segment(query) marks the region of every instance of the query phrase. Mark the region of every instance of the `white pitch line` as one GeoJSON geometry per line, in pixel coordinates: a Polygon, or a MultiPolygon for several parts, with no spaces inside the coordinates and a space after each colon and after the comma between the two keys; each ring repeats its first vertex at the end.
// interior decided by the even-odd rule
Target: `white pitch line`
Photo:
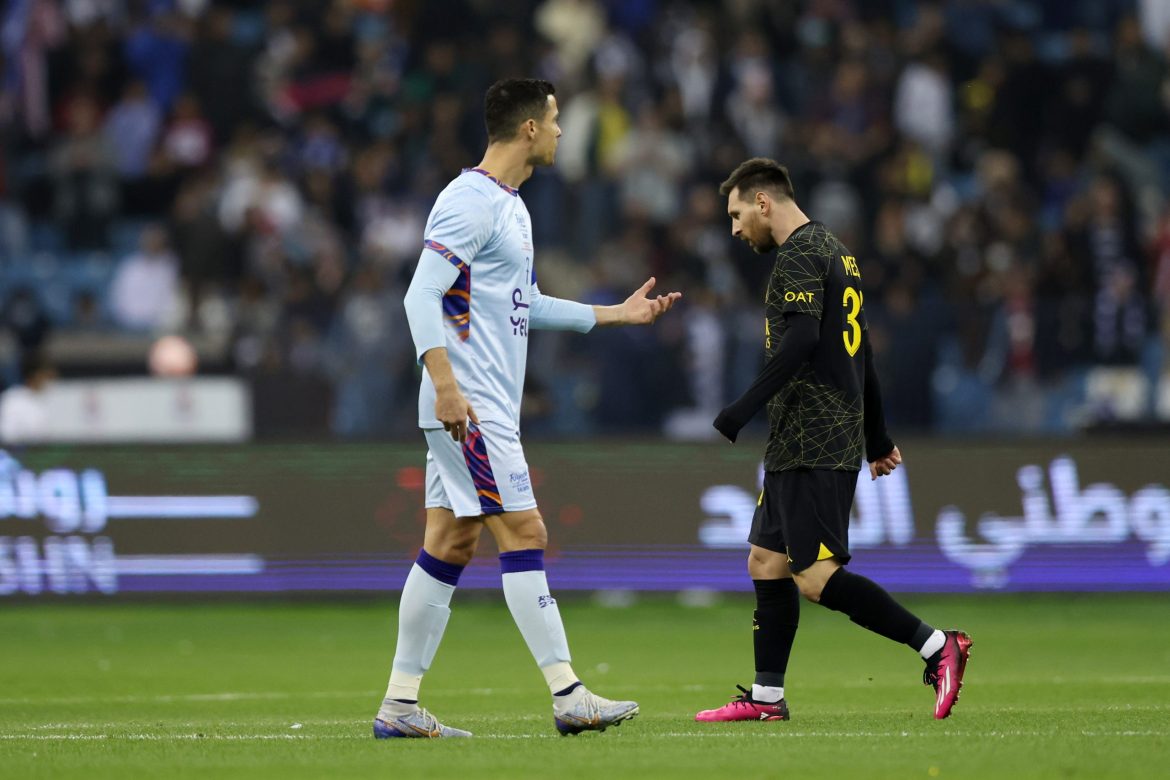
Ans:
{"type": "Polygon", "coordinates": [[[152,695],[127,695],[103,697],[91,696],[57,697],[20,697],[0,698],[0,704],[23,705],[31,704],[64,705],[96,703],[117,703],[128,704],[190,702],[222,702],[263,700],[308,699],[367,697],[371,695],[371,691],[322,691],[318,692],[226,692],[198,694],[152,695]]]}
{"type": "MultiPolygon", "coordinates": [[[[133,733],[129,734],[0,734],[0,740],[15,741],[321,741],[362,741],[371,739],[367,734],[344,735],[340,734],[315,735],[311,734],[159,734],[133,733]]],[[[1062,737],[1067,735],[1059,732],[1024,731],[963,732],[951,731],[934,733],[880,732],[787,731],[780,729],[771,729],[766,732],[760,731],[756,735],[770,739],[782,738],[873,739],[906,738],[935,739],[939,737],[982,738],[1019,738],[1062,737]]],[[[746,735],[744,731],[727,732],[672,732],[635,735],[638,741],[682,739],[739,739],[746,735]]],[[[1096,738],[1143,737],[1170,737],[1165,731],[1127,731],[1082,731],[1079,736],[1096,738]]],[[[500,740],[559,739],[559,735],[546,734],[494,735],[479,734],[474,739],[500,740]]]]}
{"type": "MultiPolygon", "coordinates": [[[[223,702],[261,700],[352,698],[377,698],[378,694],[372,689],[363,691],[333,691],[299,692],[277,691],[203,693],[199,694],[95,696],[47,697],[0,697],[0,705],[27,705],[31,704],[62,705],[97,703],[124,703],[128,704],[190,702],[223,702]]],[[[454,689],[429,693],[430,698],[465,698],[469,696],[491,696],[509,694],[526,694],[538,689],[535,685],[523,687],[454,689]]],[[[704,690],[703,686],[636,686],[622,686],[623,691],[642,693],[658,691],[666,692],[683,690],[693,692],[704,690]]]]}
{"type": "Polygon", "coordinates": [[[369,737],[354,735],[317,735],[281,734],[244,735],[184,734],[167,735],[155,734],[128,734],[118,735],[114,734],[88,735],[67,734],[49,735],[45,734],[27,735],[0,735],[0,740],[21,741],[25,740],[46,741],[198,741],[208,740],[221,741],[270,741],[277,740],[290,741],[313,740],[352,740],[365,739],[369,737]]]}
{"type": "MultiPolygon", "coordinates": [[[[41,705],[50,706],[96,704],[128,704],[269,701],[332,699],[366,699],[377,702],[377,694],[371,689],[360,691],[320,691],[300,692],[278,691],[231,691],[208,693],[152,695],[42,697],[0,697],[0,705],[41,705]]],[[[1170,704],[1155,704],[1097,705],[1087,704],[1082,706],[1063,706],[1059,707],[1006,705],[997,707],[1000,712],[1024,713],[1033,712],[1092,712],[1096,713],[1159,712],[1170,710],[1170,704]]],[[[475,688],[429,692],[427,697],[441,700],[471,696],[487,696],[530,693],[533,689],[532,685],[523,687],[475,688]]],[[[622,685],[621,690],[632,695],[660,692],[722,690],[723,686],[684,685],[622,685]]],[[[657,715],[677,716],[689,720],[693,713],[688,711],[672,712],[656,711],[657,715]]],[[[515,719],[539,719],[545,716],[516,714],[508,717],[515,719]]],[[[854,709],[836,714],[860,714],[867,711],[854,709]]]]}
{"type": "MultiPolygon", "coordinates": [[[[196,694],[47,697],[0,697],[0,705],[27,705],[31,704],[62,705],[97,703],[169,703],[174,702],[275,700],[307,698],[311,699],[358,698],[376,696],[372,689],[361,691],[329,691],[299,692],[277,691],[200,693],[196,694]]],[[[473,696],[491,696],[509,694],[523,694],[535,690],[533,686],[518,687],[484,687],[429,691],[428,697],[437,699],[473,696]]],[[[661,684],[657,685],[622,685],[621,690],[631,693],[723,691],[727,686],[694,684],[661,684]]],[[[1063,711],[1121,712],[1128,711],[1159,711],[1170,709],[1170,705],[1156,704],[1137,705],[1086,705],[1082,707],[1058,707],[1063,711]]],[[[1170,676],[1129,677],[1115,676],[1097,679],[1103,683],[1114,684],[1170,684],[1170,676]]],[[[853,688],[904,688],[906,681],[888,682],[845,683],[836,687],[853,688]]],[[[1007,705],[998,707],[999,711],[1010,712],[1052,711],[1053,707],[1007,705]]],[[[981,681],[981,686],[1007,684],[1002,677],[987,681],[981,681]]],[[[1036,683],[1037,678],[1028,678],[1027,682],[1036,683]]]]}
{"type": "MultiPolygon", "coordinates": [[[[1065,737],[1065,733],[1057,731],[992,731],[988,732],[968,731],[910,732],[844,732],[822,731],[788,731],[780,729],[766,731],[767,738],[917,738],[934,739],[938,737],[987,738],[1007,738],[1065,737]]],[[[1128,731],[1108,731],[1080,732],[1081,736],[1094,737],[1170,737],[1170,732],[1162,731],[1128,731]]],[[[722,737],[742,737],[743,733],[732,733],[722,734],[708,733],[667,732],[656,734],[638,734],[639,739],[667,738],[722,737]]]]}
{"type": "MultiPolygon", "coordinates": [[[[635,736],[638,740],[661,739],[725,739],[756,735],[770,739],[779,738],[854,738],[868,739],[915,738],[935,739],[940,736],[949,737],[984,738],[1017,738],[1062,737],[1066,735],[1060,732],[1024,731],[960,732],[956,731],[911,733],[907,732],[844,732],[822,731],[788,731],[780,729],[768,729],[753,733],[744,731],[708,732],[679,732],[639,733],[635,736]]],[[[1170,733],[1163,731],[1096,731],[1092,732],[1081,732],[1081,736],[1092,737],[1168,737],[1170,733]]],[[[495,739],[533,739],[556,738],[560,736],[549,734],[523,735],[477,735],[476,738],[495,739]]]]}
{"type": "MultiPolygon", "coordinates": [[[[301,728],[308,730],[324,727],[352,726],[361,722],[353,718],[343,719],[319,719],[259,718],[247,721],[225,721],[217,719],[213,721],[168,721],[164,724],[170,728],[183,728],[197,731],[237,727],[270,727],[274,730],[291,729],[290,722],[297,722],[301,728]]],[[[58,731],[74,733],[78,731],[92,731],[99,730],[105,732],[116,731],[127,726],[126,721],[113,721],[109,722],[92,722],[25,724],[24,727],[36,731],[58,731]]]]}
{"type": "MultiPolygon", "coordinates": [[[[1066,684],[1081,683],[1080,679],[1063,676],[1040,677],[1026,676],[997,675],[992,678],[985,680],[980,680],[981,684],[1004,685],[1016,686],[1022,684],[1052,683],[1057,684],[1066,684]]],[[[1170,675],[1107,675],[1093,678],[1094,684],[1101,685],[1125,684],[1144,685],[1152,684],[1163,685],[1170,684],[1170,675]]],[[[880,684],[889,685],[889,681],[884,681],[880,684]]]]}

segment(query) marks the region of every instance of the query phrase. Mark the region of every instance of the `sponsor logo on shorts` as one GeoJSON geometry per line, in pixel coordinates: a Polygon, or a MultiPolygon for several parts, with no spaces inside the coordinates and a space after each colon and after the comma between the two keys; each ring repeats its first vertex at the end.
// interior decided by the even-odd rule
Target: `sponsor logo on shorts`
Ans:
{"type": "Polygon", "coordinates": [[[541,609],[549,606],[553,606],[556,604],[556,600],[550,595],[542,595],[538,597],[538,605],[541,609]]]}
{"type": "Polygon", "coordinates": [[[530,479],[528,471],[518,473],[510,473],[509,477],[511,489],[515,492],[520,493],[528,493],[531,489],[530,479]]]}

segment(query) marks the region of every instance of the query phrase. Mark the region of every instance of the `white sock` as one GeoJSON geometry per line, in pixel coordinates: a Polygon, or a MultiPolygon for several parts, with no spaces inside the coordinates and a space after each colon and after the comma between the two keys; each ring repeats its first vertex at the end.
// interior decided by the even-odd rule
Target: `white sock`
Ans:
{"type": "Polygon", "coordinates": [[[551,692],[555,693],[579,681],[570,665],[571,659],[564,627],[556,602],[549,593],[546,576],[544,570],[529,570],[502,574],[504,595],[512,616],[535,660],[545,676],[551,692]]]}
{"type": "Polygon", "coordinates": [[[767,686],[756,684],[752,684],[751,698],[757,702],[773,704],[779,702],[784,696],[784,687],[767,686]]]}
{"type": "Polygon", "coordinates": [[[387,692],[379,711],[379,717],[400,717],[418,709],[418,693],[422,679],[422,675],[411,675],[392,668],[387,692]]]}
{"type": "Polygon", "coordinates": [[[588,689],[582,684],[577,684],[569,693],[562,695],[553,695],[553,700],[554,712],[560,714],[575,709],[583,697],[589,695],[588,689]]]}
{"type": "Polygon", "coordinates": [[[422,678],[431,665],[451,613],[449,606],[455,587],[435,579],[416,563],[411,569],[403,589],[400,601],[397,643],[390,680],[385,698],[379,714],[398,716],[417,709],[417,704],[404,704],[396,700],[417,701],[422,678]]]}
{"type": "Polygon", "coordinates": [[[547,684],[551,692],[555,694],[579,682],[579,679],[568,662],[557,662],[541,668],[547,684]]]}
{"type": "Polygon", "coordinates": [[[940,630],[936,629],[927,640],[920,650],[920,654],[924,661],[928,659],[942,648],[945,642],[945,634],[940,630]]]}

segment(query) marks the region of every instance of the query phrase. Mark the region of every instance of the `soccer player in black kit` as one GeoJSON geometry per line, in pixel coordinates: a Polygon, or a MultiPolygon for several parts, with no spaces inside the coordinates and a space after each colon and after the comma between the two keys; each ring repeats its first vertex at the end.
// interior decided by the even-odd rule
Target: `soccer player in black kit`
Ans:
{"type": "Polygon", "coordinates": [[[777,252],[766,295],[765,367],[741,397],[720,412],[713,425],[731,441],[756,413],[766,405],[771,426],[765,457],[764,488],[751,526],[748,568],[757,595],[754,619],[755,679],[752,687],[720,708],[698,712],[697,721],[788,720],[789,710],[784,697],[784,676],[798,625],[800,597],[846,615],[857,624],[891,640],[908,645],[925,659],[924,682],[936,690],[934,718],[946,718],[957,700],[972,640],[965,632],[936,630],[909,612],[876,583],[847,570],[849,515],[863,454],[872,479],[889,474],[903,461],[886,431],[880,393],[867,334],[859,263],[824,225],[809,220],[797,205],[787,169],[770,159],[754,158],[740,164],[719,189],[727,198],[733,233],[759,254],[777,252]]]}

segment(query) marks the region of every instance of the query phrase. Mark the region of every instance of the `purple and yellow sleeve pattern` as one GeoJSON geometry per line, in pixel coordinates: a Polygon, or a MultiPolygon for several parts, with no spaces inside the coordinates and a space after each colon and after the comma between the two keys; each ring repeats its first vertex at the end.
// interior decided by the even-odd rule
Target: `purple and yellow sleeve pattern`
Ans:
{"type": "Polygon", "coordinates": [[[445,321],[460,340],[465,341],[470,337],[470,319],[471,283],[470,266],[444,245],[432,240],[428,239],[423,243],[425,247],[439,254],[458,270],[459,275],[443,296],[443,312],[445,321]]]}
{"type": "Polygon", "coordinates": [[[447,294],[453,289],[457,288],[462,280],[467,291],[466,304],[470,301],[470,275],[467,269],[461,270],[445,260],[437,250],[428,251],[424,249],[404,300],[408,323],[416,350],[416,358],[421,363],[426,352],[434,348],[448,346],[444,318],[447,312],[447,294]]]}
{"type": "Polygon", "coordinates": [[[423,250],[405,301],[410,328],[419,362],[428,349],[448,346],[448,338],[451,333],[460,341],[468,341],[471,336],[471,267],[483,247],[490,241],[494,228],[494,217],[490,202],[486,196],[471,187],[456,185],[445,190],[436,202],[427,223],[423,250]]]}

